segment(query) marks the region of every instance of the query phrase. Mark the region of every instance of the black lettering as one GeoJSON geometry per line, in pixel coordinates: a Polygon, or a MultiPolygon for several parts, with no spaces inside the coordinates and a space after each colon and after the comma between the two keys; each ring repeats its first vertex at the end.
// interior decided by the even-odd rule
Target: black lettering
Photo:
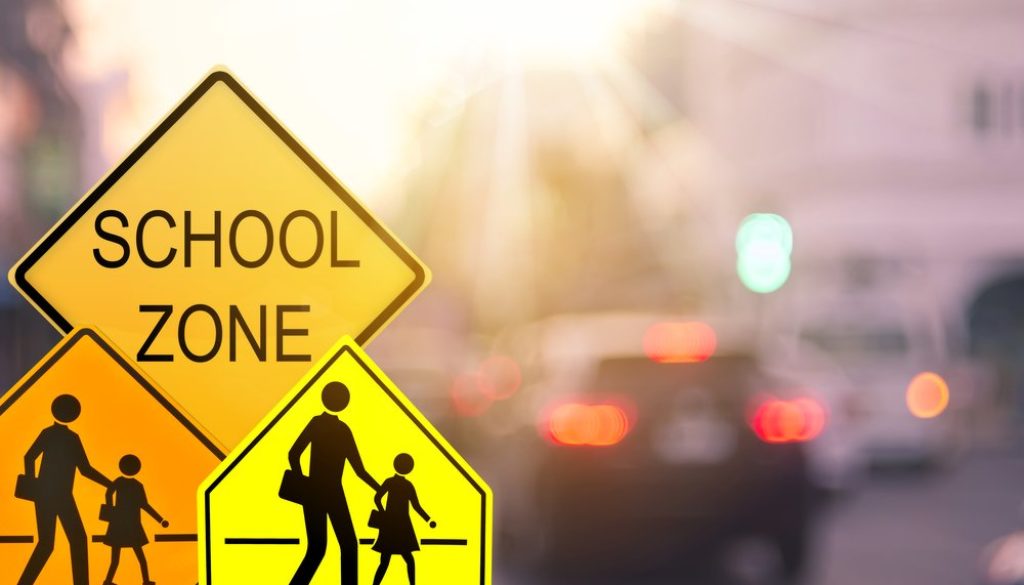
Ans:
{"type": "Polygon", "coordinates": [[[170,228],[176,227],[176,223],[169,212],[162,210],[151,210],[142,216],[138,224],[136,232],[136,247],[143,263],[152,268],[162,268],[167,266],[172,262],[176,255],[177,249],[173,247],[170,248],[166,256],[161,260],[153,260],[145,250],[143,234],[146,226],[150,220],[157,217],[162,219],[167,223],[170,228]]]}
{"type": "Polygon", "coordinates": [[[153,343],[173,313],[173,307],[170,305],[140,305],[139,308],[140,313],[160,313],[161,315],[152,331],[142,345],[137,353],[137,362],[169,362],[173,361],[173,355],[167,354],[149,354],[148,352],[153,343]]]}
{"type": "Polygon", "coordinates": [[[260,336],[259,343],[236,305],[231,305],[229,316],[229,352],[231,361],[236,361],[237,356],[236,349],[238,335],[236,330],[241,329],[260,362],[265,362],[267,353],[266,349],[267,335],[266,325],[267,317],[267,305],[260,305],[260,321],[259,330],[260,336]]]}
{"type": "Polygon", "coordinates": [[[221,267],[221,211],[214,211],[214,227],[212,233],[194,233],[192,230],[191,211],[186,210],[184,213],[184,245],[185,249],[184,258],[184,263],[185,267],[191,267],[192,263],[192,242],[205,241],[213,242],[214,246],[214,267],[221,267]]]}
{"type": "Polygon", "coordinates": [[[118,220],[122,228],[128,228],[128,221],[126,216],[122,212],[115,210],[104,210],[97,215],[94,225],[97,235],[102,239],[113,243],[119,246],[122,251],[122,255],[117,259],[113,260],[109,260],[103,257],[98,247],[93,249],[93,254],[95,259],[102,267],[109,268],[118,268],[124,266],[130,256],[130,248],[128,242],[123,237],[104,230],[102,224],[105,219],[109,218],[113,218],[118,220]]]}
{"type": "Polygon", "coordinates": [[[284,314],[288,312],[303,312],[307,313],[311,310],[309,305],[278,305],[276,308],[276,335],[277,361],[282,362],[306,362],[311,361],[311,356],[307,354],[285,354],[284,343],[285,336],[308,336],[308,329],[293,329],[285,328],[284,323],[284,314]]]}
{"type": "Polygon", "coordinates": [[[261,212],[254,210],[245,210],[235,217],[231,225],[229,233],[229,246],[231,254],[239,265],[248,268],[253,268],[261,266],[265,263],[272,254],[274,241],[273,234],[273,228],[269,219],[261,212]],[[255,260],[248,260],[242,257],[238,249],[237,240],[237,232],[242,220],[248,217],[253,217],[258,219],[263,224],[266,235],[265,247],[263,253],[255,260]]]}
{"type": "Polygon", "coordinates": [[[299,268],[306,268],[313,265],[320,256],[322,252],[324,244],[324,235],[322,226],[317,218],[312,212],[304,210],[297,210],[289,214],[282,222],[280,234],[280,246],[282,254],[288,263],[293,266],[299,268]],[[310,220],[315,229],[316,237],[316,244],[315,249],[310,258],[304,261],[299,261],[292,256],[287,245],[287,237],[288,229],[293,221],[300,217],[304,217],[310,220]]]}
{"type": "Polygon", "coordinates": [[[331,211],[331,240],[332,244],[331,257],[331,267],[360,267],[360,260],[343,259],[339,258],[338,216],[337,211],[331,211]]]}
{"type": "Polygon", "coordinates": [[[179,345],[186,357],[192,361],[201,363],[210,361],[218,352],[222,343],[223,333],[223,329],[218,315],[214,309],[208,305],[202,304],[197,304],[188,307],[182,314],[178,327],[178,341],[179,345]],[[197,312],[201,312],[209,315],[214,326],[214,341],[211,348],[207,353],[199,354],[193,352],[188,344],[185,332],[187,323],[190,317],[197,312]]]}

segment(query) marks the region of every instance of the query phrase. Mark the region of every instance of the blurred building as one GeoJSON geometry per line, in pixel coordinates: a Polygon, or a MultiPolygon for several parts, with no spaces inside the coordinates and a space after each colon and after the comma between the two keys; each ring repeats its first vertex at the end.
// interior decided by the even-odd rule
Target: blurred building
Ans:
{"type": "MultiPolygon", "coordinates": [[[[873,290],[913,300],[913,308],[940,322],[954,351],[970,346],[1001,360],[1007,384],[1020,386],[1021,354],[1024,326],[1024,296],[985,294],[1019,281],[1024,257],[1024,235],[1017,220],[1024,208],[1018,192],[1024,180],[1024,167],[1016,163],[1024,146],[1024,67],[1017,56],[1024,47],[1024,6],[1006,0],[977,2],[700,2],[679,4],[679,18],[662,37],[680,39],[678,68],[655,70],[668,95],[680,94],[690,129],[720,164],[713,170],[731,176],[726,184],[706,179],[700,196],[725,202],[736,224],[747,213],[768,210],[784,214],[793,223],[795,243],[793,280],[769,302],[783,310],[800,310],[826,296],[873,290]]],[[[719,233],[720,262],[729,262],[728,231],[719,233]]]]}
{"type": "MultiPolygon", "coordinates": [[[[421,218],[420,235],[436,234],[455,248],[435,255],[440,263],[462,255],[462,271],[490,281],[489,267],[464,260],[467,253],[490,257],[492,238],[521,252],[501,259],[514,269],[529,255],[536,280],[546,280],[541,265],[585,239],[592,251],[602,245],[636,265],[670,263],[696,249],[711,262],[700,271],[730,274],[735,228],[745,214],[765,210],[781,211],[792,221],[798,240],[795,272],[816,289],[829,281],[842,288],[896,273],[909,275],[944,313],[961,311],[986,283],[1024,251],[1024,242],[1013,222],[1014,192],[1023,172],[1014,162],[1024,138],[1024,74],[1013,58],[1023,41],[1015,28],[1024,11],[1011,3],[996,0],[968,6],[957,3],[787,3],[707,2],[679,3],[650,22],[621,63],[595,65],[591,69],[533,72],[499,79],[471,98],[454,123],[424,129],[425,167],[445,176],[415,177],[410,202],[433,219],[421,218]],[[561,218],[575,230],[544,244],[539,233],[561,218]],[[651,248],[617,241],[635,228],[651,248]],[[602,191],[613,192],[617,205],[601,205],[602,191]],[[684,229],[696,235],[688,242],[671,237],[684,229]],[[598,225],[606,220],[597,239],[583,225],[598,225]],[[470,251],[456,244],[463,239],[481,244],[470,251]],[[572,201],[585,202],[586,212],[569,207],[572,201]]],[[[577,255],[553,268],[560,277],[593,261],[577,255]]],[[[629,286],[639,288],[657,272],[641,271],[629,286]]],[[[712,279],[717,290],[731,287],[731,281],[712,279]]]]}

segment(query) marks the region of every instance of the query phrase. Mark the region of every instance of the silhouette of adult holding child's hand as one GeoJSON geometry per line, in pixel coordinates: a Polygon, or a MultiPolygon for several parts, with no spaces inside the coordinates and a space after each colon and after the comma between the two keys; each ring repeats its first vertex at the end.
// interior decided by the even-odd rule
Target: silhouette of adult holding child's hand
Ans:
{"type": "Polygon", "coordinates": [[[109,488],[111,481],[91,466],[80,437],[67,426],[79,418],[82,404],[73,396],[65,394],[57,397],[51,404],[51,412],[56,422],[41,432],[24,457],[26,480],[33,484],[32,497],[36,508],[37,542],[17,585],[33,585],[51,556],[55,543],[56,523],[59,519],[69,544],[73,585],[88,585],[88,544],[87,537],[73,493],[74,484],[77,474],[109,488]],[[36,474],[36,459],[42,459],[36,474]]]}
{"type": "Polygon", "coordinates": [[[358,542],[342,483],[342,476],[347,462],[358,476],[376,492],[382,487],[366,470],[361,459],[351,429],[336,416],[349,405],[350,395],[348,388],[340,382],[329,382],[323,389],[321,398],[326,411],[312,419],[303,430],[289,451],[288,458],[292,472],[301,475],[301,458],[306,449],[310,449],[308,482],[309,492],[302,501],[307,541],[307,549],[290,585],[309,585],[326,552],[327,538],[327,520],[329,519],[341,550],[341,585],[357,585],[358,573],[358,542]]]}

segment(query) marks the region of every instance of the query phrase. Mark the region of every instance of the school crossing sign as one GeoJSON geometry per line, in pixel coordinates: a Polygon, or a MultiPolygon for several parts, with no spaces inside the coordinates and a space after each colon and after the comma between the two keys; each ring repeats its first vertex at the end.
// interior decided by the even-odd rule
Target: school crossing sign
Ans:
{"type": "Polygon", "coordinates": [[[490,489],[350,337],[344,337],[309,371],[203,483],[197,495],[200,514],[200,580],[203,585],[248,585],[254,583],[333,584],[350,585],[391,585],[411,582],[410,573],[420,585],[491,585],[492,498],[490,489]]]}
{"type": "Polygon", "coordinates": [[[222,449],[186,414],[95,329],[78,329],[72,331],[0,399],[0,583],[34,583],[38,585],[73,585],[156,582],[166,585],[192,585],[196,584],[198,527],[195,505],[195,488],[225,456],[222,449]]]}
{"type": "Polygon", "coordinates": [[[430,274],[424,265],[332,176],[230,73],[215,69],[106,177],[102,180],[11,270],[11,283],[64,333],[85,322],[99,327],[223,444],[233,447],[279,399],[281,390],[289,387],[340,335],[349,334],[360,344],[368,343],[427,283],[430,274]]]}

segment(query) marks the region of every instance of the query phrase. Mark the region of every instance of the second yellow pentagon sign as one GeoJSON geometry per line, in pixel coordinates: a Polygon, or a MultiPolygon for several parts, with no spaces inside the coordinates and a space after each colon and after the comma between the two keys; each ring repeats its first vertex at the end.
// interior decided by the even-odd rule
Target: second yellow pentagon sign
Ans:
{"type": "Polygon", "coordinates": [[[485,483],[348,336],[337,343],[206,480],[199,490],[201,581],[204,585],[248,585],[253,583],[328,584],[342,585],[407,583],[410,570],[420,585],[489,585],[491,577],[491,492],[485,483]]]}
{"type": "Polygon", "coordinates": [[[11,282],[62,332],[82,323],[94,323],[135,358],[150,375],[224,444],[235,445],[281,396],[277,391],[295,381],[340,335],[348,334],[364,345],[424,287],[430,276],[424,265],[383,226],[228,72],[212,72],[105,178],[68,213],[11,271],[11,282]]]}

